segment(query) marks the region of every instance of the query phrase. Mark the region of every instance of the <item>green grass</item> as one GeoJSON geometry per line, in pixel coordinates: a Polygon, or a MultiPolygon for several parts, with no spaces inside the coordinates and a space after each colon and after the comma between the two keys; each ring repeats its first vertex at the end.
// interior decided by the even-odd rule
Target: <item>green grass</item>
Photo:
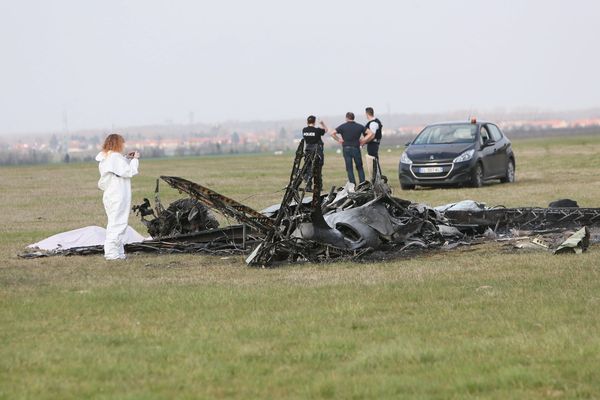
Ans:
{"type": "MultiPolygon", "coordinates": [[[[597,245],[581,256],[507,252],[502,246],[494,244],[381,263],[298,264],[270,270],[246,268],[241,257],[133,255],[126,263],[107,263],[99,256],[21,260],[15,256],[25,245],[60,231],[105,223],[95,164],[0,168],[2,222],[0,234],[0,398],[357,398],[599,398],[600,394],[600,271],[597,245]]],[[[518,183],[511,185],[490,184],[481,189],[462,189],[399,191],[396,168],[401,149],[383,153],[382,161],[397,196],[436,205],[468,198],[506,206],[544,205],[559,198],[571,197],[584,206],[599,207],[600,136],[516,141],[518,183]]],[[[291,155],[142,160],[141,175],[133,181],[134,200],[152,196],[156,175],[178,175],[194,180],[258,209],[277,202],[287,181],[291,155]]],[[[342,184],[345,176],[340,155],[326,154],[325,185],[342,184]]],[[[162,196],[166,203],[180,196],[162,184],[162,196]]],[[[142,225],[132,216],[131,224],[142,233],[142,225]]]]}

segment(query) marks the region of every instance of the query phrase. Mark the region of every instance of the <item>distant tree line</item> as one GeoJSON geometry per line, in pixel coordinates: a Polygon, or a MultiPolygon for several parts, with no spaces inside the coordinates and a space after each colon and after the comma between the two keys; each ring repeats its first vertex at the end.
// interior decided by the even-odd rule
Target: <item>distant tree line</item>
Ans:
{"type": "MultiPolygon", "coordinates": [[[[172,156],[196,156],[247,153],[263,153],[277,150],[288,151],[293,150],[296,146],[294,139],[298,139],[299,135],[281,128],[275,140],[258,143],[248,141],[235,131],[229,136],[229,140],[211,142],[200,144],[181,145],[166,152],[165,148],[158,146],[146,146],[139,149],[144,158],[158,158],[172,156]]],[[[71,140],[79,140],[83,146],[70,153],[66,152],[66,143],[53,135],[50,139],[47,147],[42,149],[31,148],[17,150],[11,149],[6,143],[0,143],[0,166],[79,162],[90,162],[94,160],[100,141],[100,137],[87,138],[82,136],[72,136],[71,140]]],[[[511,139],[537,137],[547,137],[600,134],[600,128],[595,126],[562,128],[556,129],[526,126],[509,128],[503,130],[511,139]]],[[[418,132],[407,133],[397,129],[393,134],[384,137],[383,146],[402,146],[416,136],[418,132]]],[[[336,146],[326,140],[326,146],[336,146]]]]}
{"type": "Polygon", "coordinates": [[[58,161],[55,158],[57,155],[49,151],[43,151],[32,149],[29,150],[16,152],[4,150],[0,151],[0,165],[13,165],[36,164],[45,164],[58,161]]]}
{"type": "MultiPolygon", "coordinates": [[[[74,153],[59,153],[49,150],[42,150],[32,149],[16,151],[11,151],[4,149],[0,149],[0,166],[29,165],[56,163],[85,162],[89,162],[94,161],[96,154],[88,152],[74,153]]],[[[166,156],[164,149],[156,147],[144,148],[144,158],[158,158],[166,156]]]]}

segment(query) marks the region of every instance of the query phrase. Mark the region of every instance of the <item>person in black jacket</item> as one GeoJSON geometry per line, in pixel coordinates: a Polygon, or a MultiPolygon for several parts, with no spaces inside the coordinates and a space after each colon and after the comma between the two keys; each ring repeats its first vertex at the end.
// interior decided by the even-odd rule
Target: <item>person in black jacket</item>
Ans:
{"type": "Polygon", "coordinates": [[[320,127],[315,127],[316,118],[313,114],[307,117],[307,126],[302,131],[303,138],[305,142],[305,160],[307,160],[307,168],[304,177],[307,184],[306,187],[307,192],[312,190],[312,172],[313,166],[309,157],[316,149],[317,155],[314,161],[320,163],[321,167],[324,163],[323,143],[322,136],[329,130],[323,121],[319,121],[320,127]]]}
{"type": "Polygon", "coordinates": [[[380,120],[374,116],[374,111],[372,107],[367,107],[365,110],[366,116],[368,121],[365,127],[375,134],[367,144],[367,154],[378,159],[379,155],[379,148],[382,137],[382,124],[380,120]]]}
{"type": "Polygon", "coordinates": [[[372,107],[367,107],[365,111],[368,122],[365,127],[375,134],[371,138],[371,139],[367,144],[367,149],[366,164],[370,180],[373,175],[373,168],[374,162],[377,166],[376,168],[380,170],[379,161],[379,148],[382,137],[382,124],[380,120],[374,116],[374,111],[372,107]]]}

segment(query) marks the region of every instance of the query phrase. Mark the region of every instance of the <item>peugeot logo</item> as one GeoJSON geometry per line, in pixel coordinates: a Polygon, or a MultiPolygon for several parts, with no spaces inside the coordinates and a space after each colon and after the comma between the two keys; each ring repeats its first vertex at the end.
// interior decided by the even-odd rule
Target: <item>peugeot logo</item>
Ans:
{"type": "Polygon", "coordinates": [[[430,155],[430,160],[434,160],[435,156],[434,158],[434,155],[430,155]]]}

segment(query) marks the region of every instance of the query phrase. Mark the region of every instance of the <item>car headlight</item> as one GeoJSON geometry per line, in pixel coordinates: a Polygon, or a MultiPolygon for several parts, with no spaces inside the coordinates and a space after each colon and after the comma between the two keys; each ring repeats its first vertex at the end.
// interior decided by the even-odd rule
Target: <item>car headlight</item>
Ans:
{"type": "Polygon", "coordinates": [[[412,164],[412,160],[407,156],[406,152],[403,152],[401,156],[400,161],[403,164],[412,164]]]}
{"type": "Polygon", "coordinates": [[[471,149],[464,152],[453,160],[453,162],[457,163],[459,162],[463,162],[471,160],[474,154],[474,149],[471,149]]]}

